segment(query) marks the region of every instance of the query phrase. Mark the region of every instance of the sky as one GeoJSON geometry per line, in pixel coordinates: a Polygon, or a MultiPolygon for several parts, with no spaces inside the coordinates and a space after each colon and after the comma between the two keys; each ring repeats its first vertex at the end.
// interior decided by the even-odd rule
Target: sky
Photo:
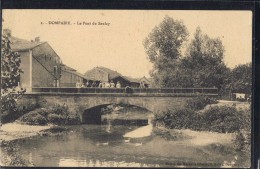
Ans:
{"type": "Polygon", "coordinates": [[[213,38],[219,37],[222,41],[225,48],[225,52],[224,61],[228,67],[233,68],[237,65],[247,63],[252,61],[252,11],[196,11],[174,10],[41,10],[9,9],[3,11],[3,29],[7,28],[12,30],[12,36],[28,40],[31,40],[39,36],[42,41],[47,41],[60,57],[63,63],[76,69],[82,74],[96,66],[103,66],[119,72],[127,76],[138,77],[149,76],[149,71],[153,68],[148,59],[143,46],[143,41],[153,29],[155,26],[160,24],[166,15],[174,19],[183,21],[189,33],[189,40],[193,38],[197,25],[201,28],[202,32],[207,34],[213,38]],[[50,24],[55,21],[69,21],[72,25],[50,24]],[[105,25],[99,25],[99,23],[110,23],[105,25]]]}

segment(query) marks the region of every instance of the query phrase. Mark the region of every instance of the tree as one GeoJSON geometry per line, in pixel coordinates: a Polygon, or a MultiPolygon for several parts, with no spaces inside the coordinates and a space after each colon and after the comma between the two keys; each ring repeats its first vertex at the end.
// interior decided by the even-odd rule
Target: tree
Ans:
{"type": "Polygon", "coordinates": [[[18,89],[17,86],[19,81],[20,73],[22,73],[22,69],[21,71],[20,66],[21,60],[19,54],[11,50],[11,42],[10,42],[8,33],[4,32],[2,36],[1,53],[1,103],[2,101],[1,108],[1,113],[14,111],[14,110],[16,106],[16,101],[21,94],[24,93],[24,90],[18,89]]]}
{"type": "Polygon", "coordinates": [[[187,49],[186,53],[186,57],[182,58],[182,68],[187,71],[187,75],[190,77],[190,81],[191,87],[216,87],[220,89],[227,83],[229,70],[226,66],[223,61],[224,53],[224,46],[222,45],[222,41],[218,38],[211,38],[207,35],[202,33],[201,29],[198,27],[195,33],[194,38],[191,42],[187,49]]]}
{"type": "Polygon", "coordinates": [[[248,93],[246,94],[251,94],[252,82],[252,64],[250,63],[246,63],[248,64],[242,64],[237,66],[232,70],[231,85],[233,90],[237,92],[248,93]]]}
{"type": "Polygon", "coordinates": [[[170,16],[165,16],[163,21],[157,26],[156,26],[144,41],[144,47],[150,61],[153,65],[153,70],[150,72],[151,76],[154,80],[155,86],[160,87],[173,87],[174,83],[173,79],[177,74],[178,61],[181,56],[181,48],[183,44],[187,39],[188,33],[186,26],[182,22],[169,17],[170,16]]]}

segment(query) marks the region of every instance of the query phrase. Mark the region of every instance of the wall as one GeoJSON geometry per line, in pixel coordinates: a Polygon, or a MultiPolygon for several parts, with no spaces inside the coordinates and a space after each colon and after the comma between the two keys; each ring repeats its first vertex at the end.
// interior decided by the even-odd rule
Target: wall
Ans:
{"type": "Polygon", "coordinates": [[[83,78],[79,76],[72,72],[64,70],[62,70],[61,73],[60,83],[60,87],[76,87],[76,83],[79,82],[79,83],[83,83],[83,78]]]}
{"type": "Polygon", "coordinates": [[[75,87],[76,85],[75,78],[73,74],[69,72],[62,70],[61,73],[60,83],[60,87],[75,87]]]}
{"type": "Polygon", "coordinates": [[[30,60],[29,51],[27,52],[19,52],[19,53],[21,57],[21,62],[20,67],[24,72],[20,74],[20,86],[24,88],[29,88],[30,86],[30,60]]]}
{"type": "Polygon", "coordinates": [[[44,43],[36,47],[32,50],[33,59],[32,64],[32,82],[33,87],[51,87],[55,86],[53,85],[55,77],[59,78],[58,76],[59,72],[58,71],[55,75],[54,72],[54,66],[57,66],[57,70],[61,69],[60,68],[59,64],[59,57],[50,46],[48,43],[44,43]]]}

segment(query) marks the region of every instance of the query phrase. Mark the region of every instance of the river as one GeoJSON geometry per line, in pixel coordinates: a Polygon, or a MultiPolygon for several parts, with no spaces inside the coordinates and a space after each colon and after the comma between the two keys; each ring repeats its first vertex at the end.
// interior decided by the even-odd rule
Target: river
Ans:
{"type": "Polygon", "coordinates": [[[208,166],[213,167],[218,167],[222,164],[224,160],[233,157],[232,153],[227,155],[212,149],[208,149],[203,147],[186,144],[185,141],[179,140],[169,140],[157,135],[144,133],[144,137],[141,136],[135,137],[135,131],[145,130],[146,126],[148,130],[152,130],[151,125],[145,125],[139,126],[141,122],[134,124],[120,125],[114,125],[110,123],[103,125],[86,125],[66,126],[70,131],[60,135],[38,136],[16,141],[17,153],[34,165],[35,166],[58,167],[68,167],[72,166],[85,167],[164,167],[184,167],[182,166],[195,167],[199,166],[202,167],[208,166]]]}

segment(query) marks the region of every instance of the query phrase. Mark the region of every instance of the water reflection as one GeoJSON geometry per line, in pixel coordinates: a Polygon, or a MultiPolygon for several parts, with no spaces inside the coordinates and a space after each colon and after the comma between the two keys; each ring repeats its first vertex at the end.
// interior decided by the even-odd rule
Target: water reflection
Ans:
{"type": "Polygon", "coordinates": [[[53,167],[57,166],[66,167],[130,167],[174,167],[183,165],[183,162],[190,161],[196,164],[198,162],[204,163],[217,159],[217,163],[222,162],[229,159],[232,155],[220,154],[217,152],[189,144],[185,144],[181,141],[174,141],[165,139],[152,133],[153,129],[151,124],[143,126],[138,126],[136,122],[134,125],[114,125],[112,120],[108,120],[104,125],[89,125],[67,126],[70,130],[70,132],[66,134],[54,136],[46,136],[44,137],[38,136],[22,141],[17,141],[18,153],[24,157],[36,166],[46,166],[53,167]]]}
{"type": "Polygon", "coordinates": [[[157,164],[148,164],[132,162],[121,161],[119,162],[114,161],[90,160],[83,160],[67,159],[63,158],[59,160],[59,167],[76,167],[74,166],[83,167],[87,167],[85,166],[92,167],[159,167],[159,165],[157,164]]]}

